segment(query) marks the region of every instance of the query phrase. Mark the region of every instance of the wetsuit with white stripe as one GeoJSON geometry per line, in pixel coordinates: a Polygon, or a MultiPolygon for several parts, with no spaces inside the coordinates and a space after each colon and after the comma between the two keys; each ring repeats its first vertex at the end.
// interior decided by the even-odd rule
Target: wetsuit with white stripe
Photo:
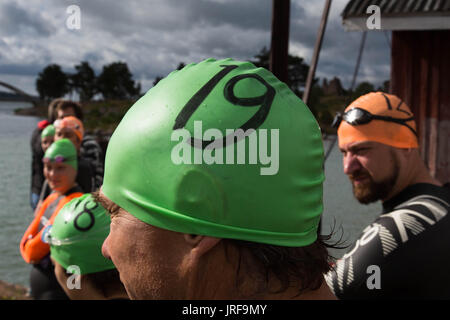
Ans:
{"type": "Polygon", "coordinates": [[[332,271],[325,276],[328,284],[338,298],[343,299],[371,299],[450,298],[450,216],[449,212],[450,196],[450,185],[446,183],[445,187],[422,183],[409,186],[393,198],[383,204],[383,213],[372,224],[367,227],[348,253],[338,260],[332,271]]]}

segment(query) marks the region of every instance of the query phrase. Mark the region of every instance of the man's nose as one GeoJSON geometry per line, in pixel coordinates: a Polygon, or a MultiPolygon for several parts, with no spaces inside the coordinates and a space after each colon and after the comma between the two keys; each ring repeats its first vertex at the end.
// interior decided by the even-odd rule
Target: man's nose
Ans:
{"type": "Polygon", "coordinates": [[[359,170],[361,167],[361,165],[359,161],[355,155],[350,153],[347,153],[343,158],[343,163],[344,173],[347,175],[351,175],[355,172],[359,170]]]}
{"type": "Polygon", "coordinates": [[[104,241],[102,245],[102,255],[106,258],[110,260],[111,260],[111,257],[110,257],[108,249],[109,235],[108,236],[104,241]]]}

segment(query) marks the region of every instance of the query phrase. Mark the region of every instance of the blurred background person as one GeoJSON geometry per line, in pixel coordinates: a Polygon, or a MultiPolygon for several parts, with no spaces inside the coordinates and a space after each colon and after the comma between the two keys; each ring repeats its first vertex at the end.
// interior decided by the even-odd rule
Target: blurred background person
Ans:
{"type": "Polygon", "coordinates": [[[68,299],[64,292],[60,287],[55,277],[53,267],[49,258],[50,248],[48,244],[43,242],[42,239],[46,229],[52,224],[60,209],[67,203],[75,197],[79,197],[83,194],[81,188],[76,184],[77,166],[77,155],[75,147],[69,139],[62,139],[53,143],[46,151],[43,158],[44,166],[44,175],[47,180],[52,192],[43,202],[40,206],[37,206],[33,220],[25,232],[20,243],[20,251],[24,261],[33,265],[30,276],[30,280],[31,294],[34,299],[68,299]]]}
{"type": "MultiPolygon", "coordinates": [[[[32,134],[31,140],[32,162],[30,204],[34,211],[39,200],[42,200],[41,193],[43,188],[44,182],[42,159],[44,152],[41,145],[41,134],[45,127],[54,123],[57,119],[62,120],[64,117],[73,116],[83,121],[83,113],[80,104],[72,101],[59,98],[51,101],[48,107],[48,119],[40,121],[32,134]]],[[[92,164],[95,188],[99,188],[102,183],[103,175],[103,152],[100,146],[93,136],[87,135],[83,135],[79,151],[81,157],[88,160],[92,164]]],[[[48,190],[43,193],[46,197],[48,194],[48,190]]],[[[89,188],[86,192],[93,191],[89,188]]]]}
{"type": "MultiPolygon", "coordinates": [[[[83,131],[83,136],[81,140],[81,143],[78,149],[80,157],[91,163],[94,170],[94,178],[95,190],[101,186],[103,178],[103,152],[100,146],[96,140],[93,136],[87,135],[83,131]]],[[[56,120],[61,120],[66,117],[73,116],[77,118],[81,121],[83,121],[83,114],[81,106],[77,103],[72,101],[68,101],[64,100],[57,104],[54,111],[54,116],[56,120]]]]}
{"type": "Polygon", "coordinates": [[[80,157],[80,149],[84,134],[84,127],[82,122],[77,118],[73,116],[68,116],[62,119],[57,119],[54,124],[55,128],[55,141],[63,139],[67,139],[71,141],[75,147],[77,152],[77,164],[78,164],[76,181],[85,193],[95,191],[98,187],[95,182],[95,171],[94,164],[87,159],[80,157]]]}
{"type": "Polygon", "coordinates": [[[44,155],[44,152],[41,145],[41,133],[48,125],[53,123],[55,119],[55,106],[64,99],[60,98],[51,101],[48,107],[48,119],[43,120],[38,123],[36,128],[33,130],[30,143],[32,156],[31,177],[30,204],[33,210],[35,209],[39,200],[39,195],[41,194],[41,190],[44,183],[43,166],[42,159],[44,155]]]}
{"type": "Polygon", "coordinates": [[[42,132],[41,135],[41,146],[44,153],[45,153],[49,146],[54,142],[55,130],[54,126],[51,124],[47,126],[46,127],[42,132]]]}

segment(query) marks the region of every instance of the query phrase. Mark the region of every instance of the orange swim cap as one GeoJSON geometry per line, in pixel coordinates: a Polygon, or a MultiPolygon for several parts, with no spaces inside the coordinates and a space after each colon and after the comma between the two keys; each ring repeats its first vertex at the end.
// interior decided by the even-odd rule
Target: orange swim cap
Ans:
{"type": "Polygon", "coordinates": [[[84,128],[82,122],[77,118],[73,116],[69,116],[65,117],[61,120],[56,120],[54,124],[55,127],[64,128],[68,128],[74,131],[74,132],[80,140],[80,143],[83,139],[84,133],[84,128]]]}
{"type": "MultiPolygon", "coordinates": [[[[416,124],[414,119],[406,121],[402,124],[387,120],[373,119],[369,122],[364,124],[353,125],[344,120],[341,123],[338,129],[339,145],[342,146],[352,142],[367,141],[374,141],[398,148],[418,148],[418,142],[416,134],[416,124]]],[[[372,92],[358,98],[349,105],[345,110],[346,114],[350,109],[358,108],[367,111],[374,116],[388,117],[397,120],[405,120],[413,117],[413,114],[408,106],[401,100],[397,96],[380,92],[372,92]]]]}

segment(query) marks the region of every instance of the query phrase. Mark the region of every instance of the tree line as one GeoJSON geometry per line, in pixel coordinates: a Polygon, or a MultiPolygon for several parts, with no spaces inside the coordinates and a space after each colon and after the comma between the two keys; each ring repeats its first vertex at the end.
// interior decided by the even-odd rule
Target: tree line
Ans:
{"type": "MultiPolygon", "coordinates": [[[[77,92],[81,101],[89,101],[99,93],[106,100],[138,99],[141,94],[141,85],[135,82],[127,64],[123,62],[115,62],[104,66],[102,71],[97,77],[88,62],[84,61],[74,67],[76,72],[72,74],[64,73],[59,65],[53,64],[48,66],[39,74],[36,84],[41,99],[46,100],[63,96],[68,93],[77,92]]],[[[288,54],[288,75],[287,84],[293,92],[301,98],[303,93],[310,66],[301,57],[288,54]]],[[[308,106],[317,119],[331,122],[334,109],[329,101],[323,102],[324,93],[319,83],[319,79],[315,77],[311,91],[308,106]]],[[[362,82],[352,91],[343,89],[342,95],[346,97],[345,102],[338,102],[345,104],[366,93],[376,90],[372,83],[362,82]]],[[[270,51],[264,46],[250,61],[258,67],[269,69],[270,51]]],[[[153,85],[157,84],[164,77],[160,75],[154,79],[153,85]]],[[[186,63],[180,62],[176,69],[181,70],[186,63]]],[[[376,89],[383,91],[383,87],[376,89]]]]}
{"type": "Polygon", "coordinates": [[[135,82],[127,64],[123,62],[116,62],[103,66],[102,72],[97,76],[92,68],[87,61],[83,61],[75,67],[75,73],[67,73],[63,72],[60,66],[56,64],[49,65],[40,72],[36,81],[36,88],[41,99],[46,101],[54,98],[61,97],[69,93],[75,92],[79,95],[80,101],[90,101],[96,94],[101,94],[104,99],[120,100],[127,99],[137,99],[141,94],[141,84],[135,82]]]}

